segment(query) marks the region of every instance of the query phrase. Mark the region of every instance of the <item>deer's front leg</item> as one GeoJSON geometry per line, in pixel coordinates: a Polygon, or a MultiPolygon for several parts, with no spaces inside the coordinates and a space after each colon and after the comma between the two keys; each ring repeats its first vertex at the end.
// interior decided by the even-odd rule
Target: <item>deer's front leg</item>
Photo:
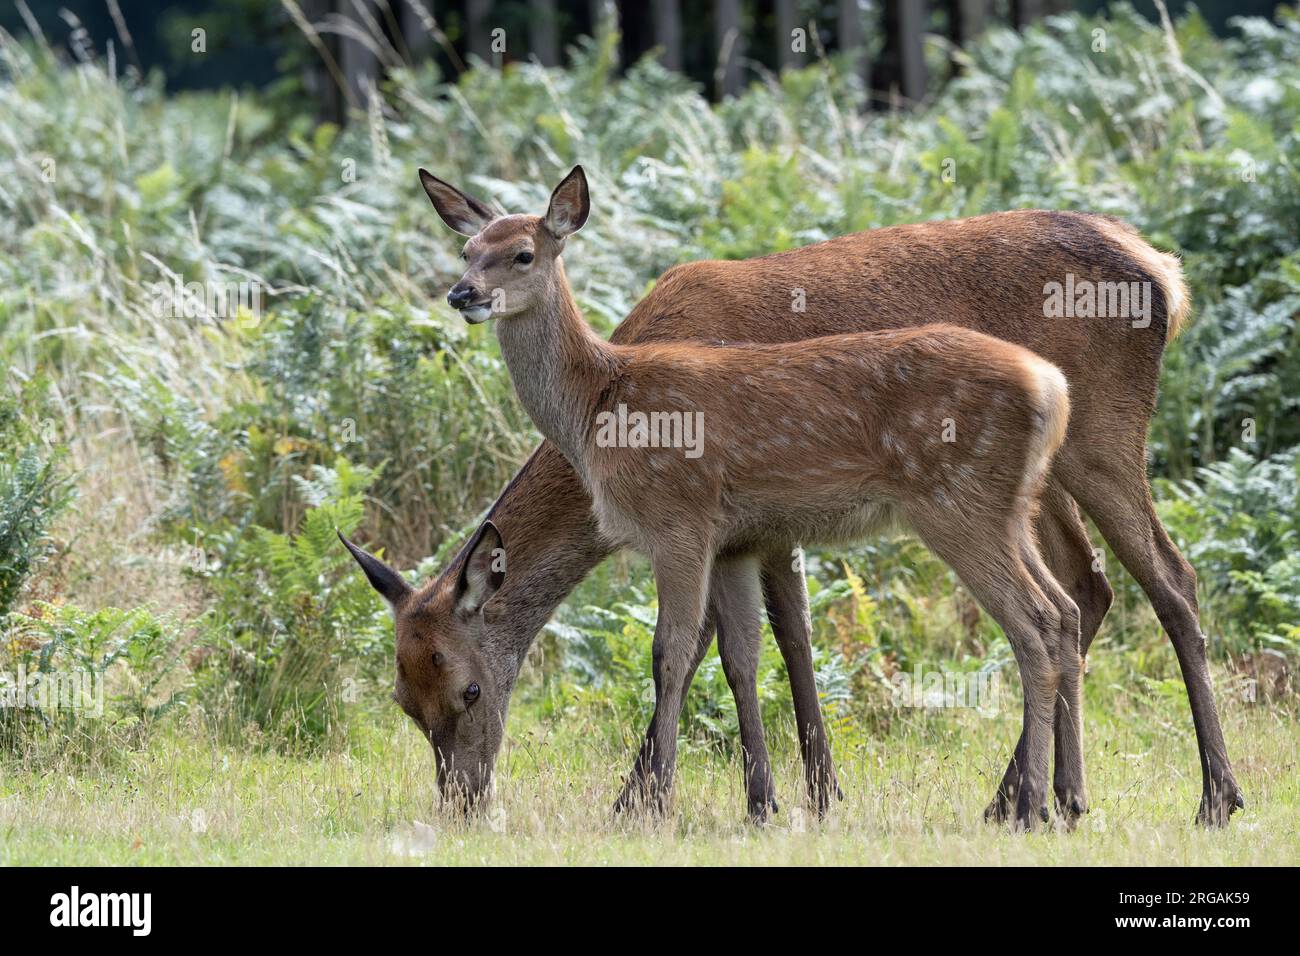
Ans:
{"type": "MultiPolygon", "coordinates": [[[[622,791],[615,804],[615,812],[621,812],[630,809],[639,803],[645,803],[653,806],[661,801],[661,794],[652,792],[652,779],[647,776],[650,767],[656,733],[656,725],[660,712],[661,697],[658,692],[658,681],[656,677],[656,704],[651,723],[646,732],[636,761],[622,791]]],[[[685,686],[688,687],[714,636],[715,622],[711,608],[710,613],[698,631],[698,639],[685,676],[685,686]]],[[[670,779],[673,771],[673,763],[671,759],[665,769],[670,779]]]]}
{"type": "Polygon", "coordinates": [[[678,726],[686,689],[694,672],[703,621],[707,582],[711,568],[712,551],[703,549],[701,541],[695,553],[651,553],[659,602],[659,609],[653,643],[653,673],[656,697],[654,713],[635,766],[615,804],[616,813],[641,804],[661,812],[671,791],[675,762],[678,726]]]}

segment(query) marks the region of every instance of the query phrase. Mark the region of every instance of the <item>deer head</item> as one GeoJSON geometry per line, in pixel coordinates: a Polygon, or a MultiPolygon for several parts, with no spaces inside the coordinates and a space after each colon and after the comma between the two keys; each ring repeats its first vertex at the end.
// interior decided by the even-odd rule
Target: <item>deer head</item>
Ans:
{"type": "Polygon", "coordinates": [[[576,166],[553,192],[546,214],[495,216],[486,205],[420,169],[421,182],[439,215],[451,229],[469,238],[460,254],[467,267],[446,298],[472,325],[494,318],[505,318],[528,311],[543,301],[562,275],[559,259],[566,238],[581,228],[589,215],[590,203],[586,176],[581,166],[576,166]]]}
{"type": "Polygon", "coordinates": [[[489,788],[492,767],[500,745],[517,663],[497,659],[484,637],[494,618],[492,599],[505,580],[505,553],[500,534],[492,521],[485,522],[454,563],[451,572],[417,591],[387,564],[340,536],[374,588],[389,603],[396,625],[396,675],[393,699],[418,726],[435,751],[438,787],[445,799],[461,800],[472,807],[489,788]]]}

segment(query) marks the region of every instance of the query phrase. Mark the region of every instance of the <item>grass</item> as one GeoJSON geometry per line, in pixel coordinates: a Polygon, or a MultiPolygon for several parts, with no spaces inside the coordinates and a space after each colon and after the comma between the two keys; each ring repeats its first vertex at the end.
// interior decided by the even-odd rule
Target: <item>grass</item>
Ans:
{"type": "Polygon", "coordinates": [[[82,865],[353,864],[470,865],[493,864],[1083,865],[1088,866],[1180,865],[1249,866],[1293,864],[1300,852],[1294,821],[1300,810],[1300,744],[1286,709],[1223,697],[1225,731],[1249,805],[1225,831],[1206,831],[1191,825],[1201,783],[1184,700],[1158,690],[1131,694],[1108,683],[1105,672],[1090,676],[1087,757],[1093,809],[1076,832],[1016,835],[983,822],[982,813],[1018,731],[1019,709],[1013,694],[991,719],[966,711],[902,711],[890,732],[835,745],[844,798],[821,823],[800,807],[801,777],[789,727],[774,727],[771,736],[782,812],[762,828],[745,823],[739,757],[708,749],[682,753],[673,812],[665,821],[613,817],[609,810],[633,752],[595,733],[575,714],[547,723],[525,709],[513,718],[493,807],[471,824],[442,813],[435,798],[433,753],[397,712],[362,718],[345,749],[306,757],[220,746],[184,723],[153,735],[143,748],[86,762],[67,755],[0,765],[0,863],[82,865]]]}

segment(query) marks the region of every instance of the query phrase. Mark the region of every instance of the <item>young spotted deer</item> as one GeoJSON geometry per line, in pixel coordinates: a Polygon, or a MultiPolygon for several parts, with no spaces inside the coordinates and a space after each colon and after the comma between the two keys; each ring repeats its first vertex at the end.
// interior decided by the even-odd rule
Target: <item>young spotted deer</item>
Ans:
{"type": "Polygon", "coordinates": [[[600,528],[606,537],[648,555],[660,598],[654,641],[655,716],[618,805],[663,798],[670,788],[679,716],[710,590],[757,609],[760,556],[796,545],[853,543],[897,520],[907,525],[950,566],[1007,634],[1019,666],[1025,694],[1024,755],[1018,766],[1016,824],[1027,829],[1047,819],[1048,772],[1055,701],[1059,693],[1072,717],[1060,731],[1072,738],[1066,750],[1082,795],[1082,761],[1079,732],[1081,660],[1077,608],[1045,568],[1031,522],[1051,459],[1067,433],[1067,382],[1058,368],[1021,347],[952,325],[836,336],[779,345],[610,344],[593,333],[573,300],[560,256],[566,238],[584,225],[590,207],[585,176],[579,166],[555,189],[546,216],[507,216],[487,222],[464,246],[468,269],[447,298],[471,323],[494,317],[502,354],[522,404],[540,430],[560,449],[588,487],[600,528]],[[640,414],[649,419],[702,424],[703,444],[689,449],[621,439],[611,424],[640,414]]]}

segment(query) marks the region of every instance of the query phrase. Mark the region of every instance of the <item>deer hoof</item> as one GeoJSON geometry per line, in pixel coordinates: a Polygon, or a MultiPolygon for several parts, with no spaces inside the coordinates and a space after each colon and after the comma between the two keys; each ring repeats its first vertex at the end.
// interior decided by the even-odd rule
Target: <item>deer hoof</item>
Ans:
{"type": "Polygon", "coordinates": [[[1244,796],[1234,781],[1228,780],[1217,788],[1203,794],[1197,817],[1198,825],[1214,828],[1227,826],[1232,813],[1245,808],[1244,796]]]}
{"type": "Polygon", "coordinates": [[[774,796],[769,796],[750,799],[748,815],[750,822],[756,824],[766,824],[772,815],[779,813],[779,806],[774,796]]]}
{"type": "Polygon", "coordinates": [[[1002,825],[1008,822],[1011,818],[1014,805],[1014,795],[999,791],[985,810],[983,816],[986,823],[1002,825]]]}

